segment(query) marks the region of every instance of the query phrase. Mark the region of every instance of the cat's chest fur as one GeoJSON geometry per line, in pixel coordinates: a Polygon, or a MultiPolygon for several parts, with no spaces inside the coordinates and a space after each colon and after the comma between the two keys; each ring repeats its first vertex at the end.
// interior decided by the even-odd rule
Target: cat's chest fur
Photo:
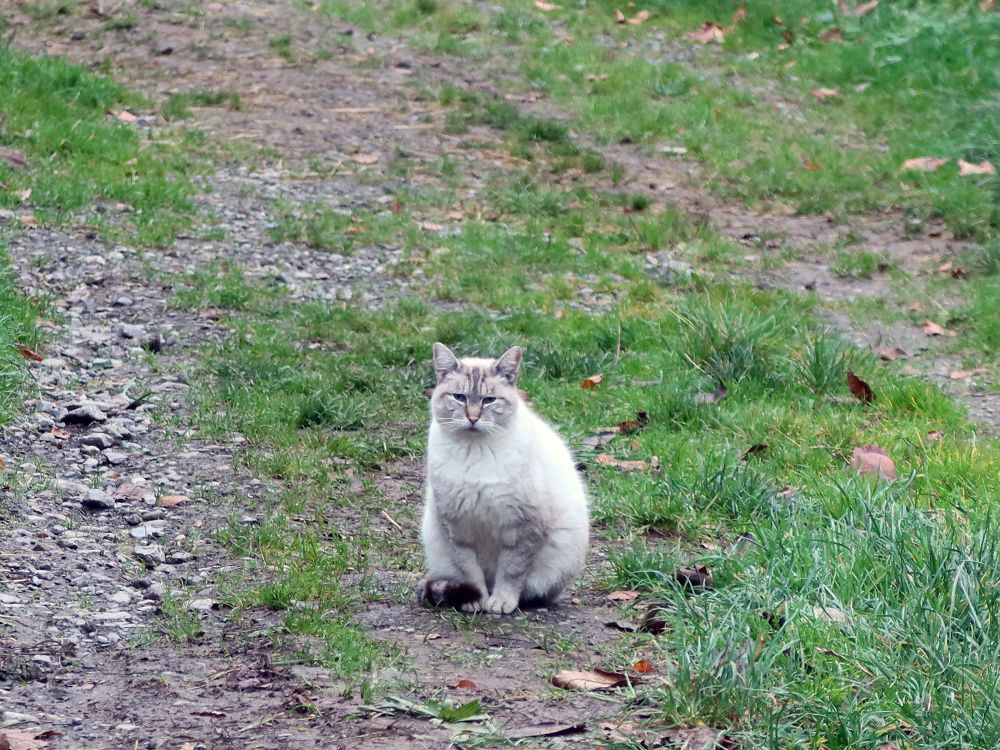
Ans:
{"type": "Polygon", "coordinates": [[[454,523],[482,528],[495,527],[509,517],[537,511],[537,484],[530,466],[519,449],[471,443],[464,445],[440,445],[437,451],[432,450],[428,468],[429,480],[435,496],[439,512],[454,523]]]}

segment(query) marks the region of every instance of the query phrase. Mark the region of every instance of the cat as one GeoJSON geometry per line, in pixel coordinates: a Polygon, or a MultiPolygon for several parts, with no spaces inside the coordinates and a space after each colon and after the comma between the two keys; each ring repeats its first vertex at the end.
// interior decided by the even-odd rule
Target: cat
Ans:
{"type": "Polygon", "coordinates": [[[520,346],[511,348],[496,360],[473,358],[458,359],[448,346],[433,344],[433,363],[438,383],[432,395],[422,536],[428,574],[418,598],[427,604],[457,608],[467,612],[511,613],[519,607],[548,606],[577,577],[585,562],[589,532],[588,504],[584,487],[566,443],[524,401],[515,385],[523,356],[520,346]]]}

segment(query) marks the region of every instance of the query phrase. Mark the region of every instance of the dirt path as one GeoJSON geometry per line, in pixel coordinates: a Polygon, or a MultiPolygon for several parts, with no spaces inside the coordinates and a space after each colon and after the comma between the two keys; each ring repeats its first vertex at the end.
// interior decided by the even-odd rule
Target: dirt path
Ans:
{"type": "MultiPolygon", "coordinates": [[[[207,4],[202,15],[187,15],[182,4],[129,5],[139,23],[130,31],[106,31],[100,18],[79,13],[44,23],[15,16],[16,47],[62,55],[92,65],[107,62],[115,76],[155,98],[188,90],[237,90],[244,109],[200,108],[195,123],[221,140],[274,149],[263,168],[225,167],[214,176],[202,206],[226,232],[226,240],[181,239],[167,251],[145,254],[88,240],[82,232],[35,231],[17,236],[10,247],[26,290],[49,296],[61,312],[46,359],[34,368],[40,396],[26,404],[25,417],[0,434],[0,456],[17,469],[17,484],[0,494],[0,511],[11,545],[0,558],[0,723],[32,731],[55,730],[49,746],[66,748],[445,747],[456,730],[413,718],[359,712],[366,699],[315,668],[282,664],[290,644],[277,648],[268,634],[278,620],[256,610],[235,619],[219,609],[215,581],[243,569],[212,537],[234,517],[253,525],[274,488],[244,472],[234,458],[241,438],[210,445],[193,433],[185,394],[198,350],[227,332],[214,319],[169,306],[171,279],[225,259],[254,277],[281,276],[292,299],[357,299],[374,306],[402,291],[391,250],[362,250],[349,258],[288,243],[275,246],[265,231],[274,196],[298,206],[313,201],[351,208],[379,206],[405,182],[390,169],[402,152],[428,181],[442,152],[463,160],[464,190],[476,191],[490,174],[515,168],[506,151],[461,150],[462,137],[443,133],[443,111],[423,96],[421,84],[451,80],[481,90],[491,86],[483,75],[379,39],[357,44],[346,26],[318,24],[314,16],[262,1],[207,4]],[[200,617],[203,635],[195,640],[141,642],[177,606],[200,617]],[[334,58],[292,65],[271,51],[268,38],[290,34],[300,55],[333,48],[334,58]],[[169,508],[158,504],[165,495],[191,498],[169,508]],[[160,351],[154,365],[145,350],[160,351]]],[[[539,742],[593,747],[599,740],[598,718],[612,719],[625,709],[629,697],[554,696],[545,676],[570,660],[580,666],[608,664],[625,637],[604,625],[623,616],[590,586],[603,570],[605,549],[598,543],[589,572],[570,603],[516,618],[470,618],[424,610],[389,593],[414,583],[407,574],[388,571],[380,582],[386,595],[358,614],[358,623],[404,649],[413,670],[371,675],[397,695],[481,700],[501,730],[539,722],[590,723],[590,731],[539,742]],[[456,687],[463,678],[475,681],[475,689],[456,687]]],[[[751,215],[696,188],[697,171],[671,158],[650,158],[618,145],[607,155],[627,168],[622,190],[644,185],[658,200],[703,215],[722,231],[748,243],[748,255],[799,248],[799,258],[782,272],[759,274],[760,281],[797,288],[809,281],[825,296],[842,299],[848,292],[813,248],[858,230],[892,254],[930,264],[956,249],[948,237],[901,240],[897,218],[838,225],[823,218],[751,215]],[[757,240],[779,236],[776,247],[757,240]]],[[[416,508],[420,501],[419,466],[399,464],[377,479],[392,500],[416,508]]],[[[877,278],[858,293],[881,294],[877,278]]]]}

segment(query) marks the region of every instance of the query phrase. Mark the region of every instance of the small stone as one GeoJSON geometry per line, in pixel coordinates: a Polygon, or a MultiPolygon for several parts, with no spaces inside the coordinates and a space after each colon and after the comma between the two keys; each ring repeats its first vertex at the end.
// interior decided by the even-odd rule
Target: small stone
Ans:
{"type": "Polygon", "coordinates": [[[144,328],[142,326],[131,324],[122,324],[120,328],[120,333],[123,338],[130,339],[140,339],[144,337],[146,333],[144,328]]]}
{"type": "Polygon", "coordinates": [[[115,306],[122,307],[131,306],[134,302],[132,298],[127,296],[120,296],[114,300],[113,305],[115,306]]]}
{"type": "Polygon", "coordinates": [[[137,484],[126,482],[119,486],[114,495],[115,499],[123,502],[142,501],[151,501],[155,500],[155,493],[153,489],[147,485],[137,484]]]}
{"type": "Polygon", "coordinates": [[[180,550],[168,553],[166,557],[166,562],[170,564],[180,564],[188,562],[194,559],[194,555],[186,551],[180,550]]]}
{"type": "Polygon", "coordinates": [[[157,544],[137,544],[134,549],[134,555],[149,568],[153,568],[165,562],[165,554],[163,548],[157,544]]]}
{"type": "Polygon", "coordinates": [[[69,411],[62,417],[61,421],[66,424],[70,424],[89,425],[95,423],[105,422],[108,416],[99,408],[95,405],[85,405],[69,411]]]}
{"type": "Polygon", "coordinates": [[[100,432],[95,432],[79,438],[79,441],[82,445],[95,447],[102,450],[112,447],[115,441],[110,435],[100,432]]]}
{"type": "Polygon", "coordinates": [[[112,594],[108,597],[109,601],[118,604],[123,604],[123,605],[131,603],[132,599],[131,595],[125,591],[119,591],[112,594]]]}
{"type": "Polygon", "coordinates": [[[94,488],[89,490],[87,496],[81,500],[82,506],[90,509],[99,510],[104,510],[113,509],[116,505],[115,500],[102,490],[94,488]]]}
{"type": "Polygon", "coordinates": [[[129,535],[136,539],[144,539],[163,536],[164,532],[163,521],[155,522],[143,523],[134,527],[129,530],[129,535]]]}
{"type": "Polygon", "coordinates": [[[104,452],[104,456],[110,465],[117,465],[125,462],[128,458],[128,454],[118,451],[113,451],[109,450],[104,452]]]}
{"type": "Polygon", "coordinates": [[[89,488],[81,483],[69,480],[56,480],[53,485],[55,490],[63,495],[79,497],[88,495],[89,488]]]}
{"type": "Polygon", "coordinates": [[[77,30],[72,33],[70,37],[71,41],[81,41],[86,39],[86,32],[81,30],[77,30]]]}
{"type": "Polygon", "coordinates": [[[193,600],[189,605],[189,609],[193,611],[199,611],[204,612],[211,611],[215,604],[214,600],[207,598],[193,600]]]}
{"type": "Polygon", "coordinates": [[[17,604],[21,602],[19,598],[13,595],[0,593],[0,604],[8,605],[17,604]]]}
{"type": "Polygon", "coordinates": [[[166,595],[166,588],[164,584],[160,582],[153,582],[146,590],[143,595],[146,599],[160,600],[166,595]]]}

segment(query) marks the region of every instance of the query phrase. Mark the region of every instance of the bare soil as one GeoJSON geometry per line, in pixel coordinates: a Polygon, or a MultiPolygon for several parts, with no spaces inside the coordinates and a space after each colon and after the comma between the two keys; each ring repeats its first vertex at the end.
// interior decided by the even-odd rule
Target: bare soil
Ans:
{"type": "MultiPolygon", "coordinates": [[[[295,644],[269,638],[277,617],[257,610],[236,617],[211,606],[202,615],[203,636],[193,640],[137,642],[133,636],[157,629],[160,597],[144,595],[152,584],[186,588],[211,601],[219,573],[243,569],[211,536],[235,513],[249,522],[273,489],[238,468],[239,437],[210,444],[193,435],[185,379],[200,347],[227,332],[210,319],[169,307],[170,278],[215,260],[232,260],[253,276],[281,273],[297,299],[336,299],[348,290],[366,286],[364,304],[377,305],[401,292],[391,253],[346,258],[290,244],[273,247],[266,236],[267,199],[279,195],[294,204],[318,199],[336,205],[376,205],[404,183],[390,168],[400,158],[416,164],[421,179],[432,180],[441,154],[460,160],[470,195],[491,175],[518,167],[493,132],[446,135],[442,108],[423,93],[427,85],[450,81],[460,86],[491,91],[490,76],[453,60],[415,52],[396,40],[364,39],[361,32],[275,1],[241,0],[206,4],[192,15],[184,2],[104,4],[104,14],[133,13],[138,23],[131,30],[107,30],[104,19],[81,6],[73,14],[40,21],[22,12],[7,20],[16,47],[110,68],[112,75],[158,101],[176,92],[233,90],[243,99],[244,109],[197,108],[194,123],[219,141],[268,149],[262,169],[222,166],[202,200],[235,239],[226,241],[183,239],[163,253],[145,255],[102,245],[72,231],[31,231],[14,238],[11,250],[26,289],[50,296],[65,313],[65,323],[51,324],[53,360],[39,366],[40,399],[26,405],[27,417],[3,432],[0,456],[39,479],[4,491],[0,515],[4,528],[24,530],[0,559],[0,659],[0,726],[58,733],[45,738],[53,748],[441,748],[457,730],[417,718],[364,711],[365,697],[319,669],[290,663],[295,644]],[[156,408],[169,407],[168,424],[138,413],[124,464],[100,476],[109,494],[136,475],[161,494],[189,494],[194,499],[165,512],[165,550],[192,550],[193,558],[147,571],[135,556],[127,502],[108,512],[82,512],[77,497],[53,489],[55,480],[86,477],[80,431],[61,443],[41,440],[52,428],[39,416],[84,401],[108,401],[124,415],[123,384],[154,383],[156,408]],[[121,330],[123,323],[162,333],[167,345],[156,372],[121,330]],[[118,638],[101,640],[103,615],[124,612],[118,638]],[[268,39],[291,35],[297,62],[276,55],[268,39]],[[464,148],[466,140],[496,142],[496,149],[464,148]],[[65,544],[67,527],[81,534],[75,546],[65,544]],[[102,575],[76,586],[81,573],[102,575]]],[[[562,666],[627,668],[629,638],[604,624],[628,615],[595,591],[605,566],[606,544],[597,541],[586,578],[559,606],[509,618],[469,617],[419,608],[405,593],[415,582],[409,573],[389,570],[378,576],[381,595],[358,613],[356,622],[404,651],[411,669],[373,675],[389,692],[416,700],[451,697],[457,704],[477,697],[502,731],[541,722],[587,725],[587,732],[536,740],[539,746],[596,746],[603,735],[599,725],[628,709],[628,694],[559,694],[548,682],[562,666]]],[[[908,267],[932,268],[962,247],[946,233],[907,240],[899,215],[844,219],[759,213],[723,202],[698,186],[698,168],[676,158],[644,154],[624,143],[603,149],[626,172],[621,189],[653,192],[658,206],[670,204],[700,216],[748,247],[746,276],[757,283],[813,289],[827,301],[891,294],[888,279],[844,280],[830,270],[828,248],[849,233],[908,267]],[[762,256],[789,250],[794,259],[775,271],[762,270],[762,256]]],[[[377,478],[384,492],[415,512],[420,503],[419,464],[399,464],[377,478]]],[[[400,544],[416,546],[416,528],[377,521],[400,544]]],[[[873,337],[845,316],[830,321],[870,345],[873,337]]],[[[996,426],[998,406],[992,401],[979,415],[996,426]]],[[[560,180],[598,179],[571,173],[560,180]]]]}

